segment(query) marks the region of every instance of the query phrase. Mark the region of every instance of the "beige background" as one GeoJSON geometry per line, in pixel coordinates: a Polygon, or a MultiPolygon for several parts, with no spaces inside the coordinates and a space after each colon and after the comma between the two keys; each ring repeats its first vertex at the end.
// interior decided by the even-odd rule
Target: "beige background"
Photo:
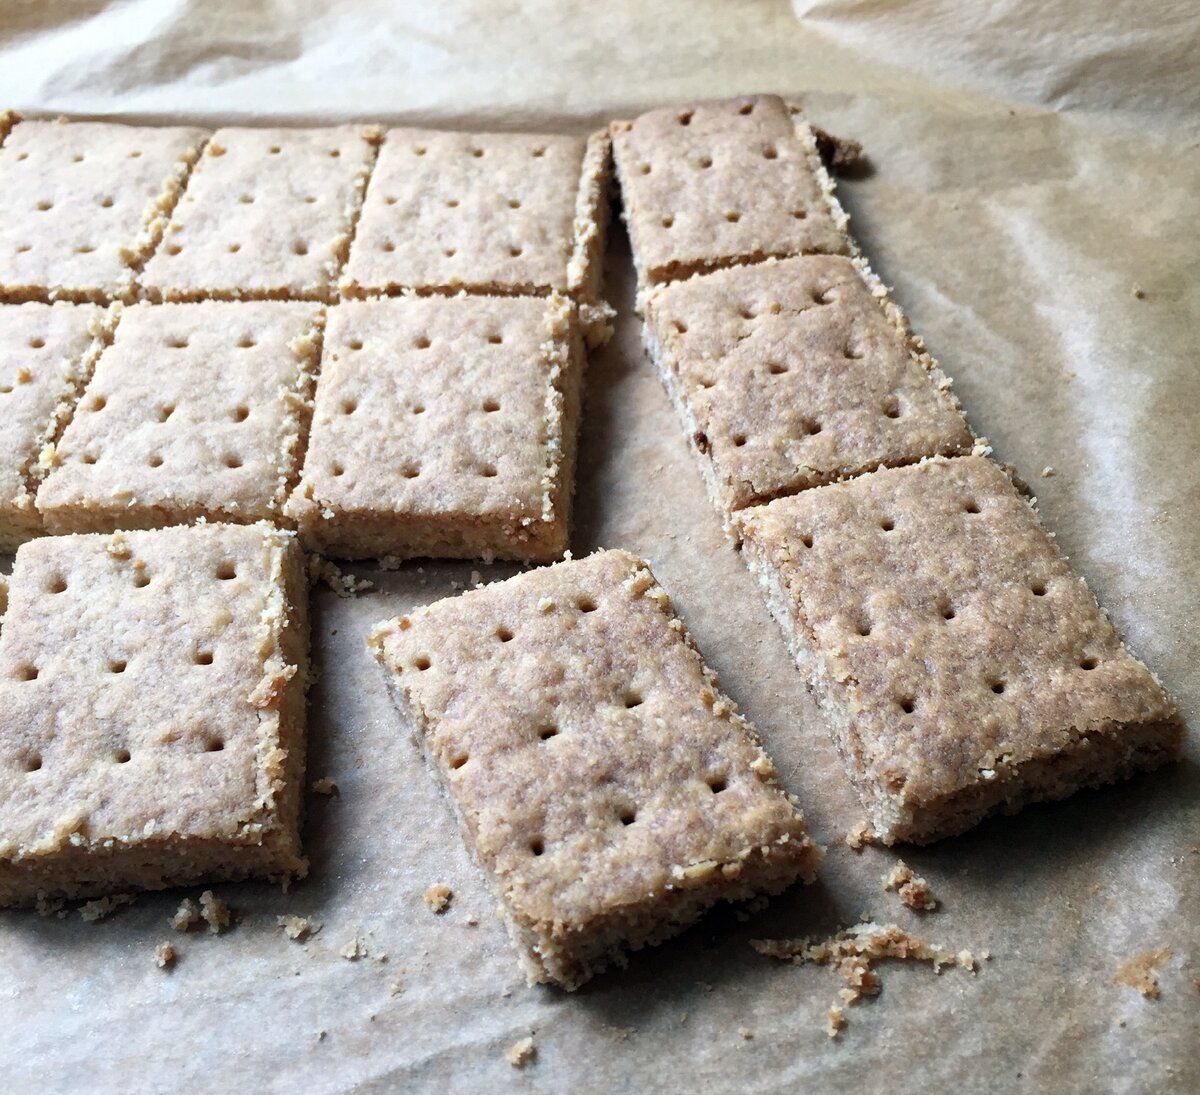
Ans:
{"type": "MultiPolygon", "coordinates": [[[[593,359],[587,391],[574,551],[620,545],[646,554],[729,689],[756,722],[830,854],[818,885],[783,896],[745,923],[725,912],[572,996],[524,987],[485,890],[411,744],[398,733],[362,639],[375,620],[452,591],[449,582],[510,574],[505,567],[415,566],[375,577],[382,590],[347,602],[318,589],[311,776],[335,778],[342,796],[310,801],[307,835],[313,875],[287,895],[257,885],[218,887],[242,917],[226,937],[175,936],[165,923],[179,895],[146,897],[99,925],[12,912],[0,916],[0,1051],[8,1090],[343,1090],[632,1092],[682,1090],[1184,1091],[1200,1089],[1197,907],[1200,903],[1200,746],[1171,770],[993,823],[931,849],[903,853],[943,897],[944,910],[920,919],[879,888],[895,852],[849,852],[840,837],[860,817],[826,733],[750,580],[720,532],[663,391],[640,353],[625,240],[618,233],[609,256],[610,295],[621,313],[617,340],[593,359]],[[839,983],[829,970],[771,964],[745,945],[751,936],[826,933],[866,910],[950,946],[995,954],[979,974],[890,965],[882,997],[846,1011],[851,1026],[832,1044],[821,1029],[839,983]],[[1125,957],[1162,944],[1174,948],[1156,1001],[1110,981],[1125,957]],[[326,928],[305,946],[284,939],[273,919],[285,910],[323,918],[326,928]],[[503,1050],[532,1031],[539,1058],[521,1073],[504,1063],[503,1050]],[[438,880],[456,890],[451,911],[434,918],[420,895],[438,880]],[[171,936],[182,954],[174,973],[154,968],[153,945],[171,936]],[[337,956],[356,934],[387,962],[337,956]]],[[[1044,518],[1129,638],[1198,723],[1200,479],[1195,468],[1200,398],[1200,208],[1200,21],[1190,0],[966,4],[952,0],[699,3],[207,4],[0,3],[0,106],[144,120],[374,120],[573,130],[658,102],[767,89],[803,99],[815,123],[864,141],[873,170],[839,187],[859,238],[956,384],[973,424],[1034,485],[1044,518]]]]}

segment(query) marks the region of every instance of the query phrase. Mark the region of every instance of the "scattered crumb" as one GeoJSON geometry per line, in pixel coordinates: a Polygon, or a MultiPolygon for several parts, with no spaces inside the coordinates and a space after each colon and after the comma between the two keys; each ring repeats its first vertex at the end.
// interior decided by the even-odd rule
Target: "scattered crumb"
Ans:
{"type": "Polygon", "coordinates": [[[863,820],[845,836],[845,843],[851,848],[857,851],[862,849],[863,845],[873,845],[875,841],[875,833],[869,822],[863,820]]]}
{"type": "Polygon", "coordinates": [[[155,949],[155,960],[158,967],[164,969],[173,966],[177,957],[175,949],[169,942],[160,942],[155,949]]]}
{"type": "Polygon", "coordinates": [[[964,949],[958,952],[957,957],[958,962],[961,967],[973,973],[977,971],[978,967],[972,952],[964,949]]]}
{"type": "Polygon", "coordinates": [[[1140,300],[1144,299],[1146,295],[1144,289],[1138,285],[1134,285],[1132,289],[1132,296],[1136,299],[1140,300]]]}
{"type": "Polygon", "coordinates": [[[218,934],[228,929],[232,922],[232,913],[230,907],[221,899],[216,897],[211,890],[205,890],[200,897],[200,915],[207,924],[210,933],[218,934]]]}
{"type": "Polygon", "coordinates": [[[323,777],[312,782],[311,788],[315,793],[328,796],[340,795],[338,786],[330,777],[323,777]]]}
{"type": "Polygon", "coordinates": [[[1042,478],[1048,478],[1056,474],[1056,470],[1052,466],[1046,465],[1040,473],[1042,478]]]}
{"type": "Polygon", "coordinates": [[[315,1042],[319,1043],[324,1041],[327,1037],[327,1031],[323,1029],[317,1031],[314,1038],[315,1042]]]}
{"type": "Polygon", "coordinates": [[[424,894],[424,899],[432,912],[436,914],[442,914],[449,908],[453,895],[452,889],[443,884],[436,884],[429,887],[424,894]]]}
{"type": "Polygon", "coordinates": [[[635,1027],[613,1027],[611,1030],[614,1041],[623,1042],[627,1041],[630,1036],[637,1032],[635,1027]]]}
{"type": "Polygon", "coordinates": [[[477,926],[479,922],[477,917],[473,915],[468,915],[465,919],[466,925],[471,926],[477,926]]]}
{"type": "Polygon", "coordinates": [[[348,942],[340,949],[339,954],[347,960],[354,961],[366,955],[366,948],[357,937],[348,942]]]}
{"type": "Polygon", "coordinates": [[[389,987],[390,996],[394,997],[403,993],[405,989],[403,978],[405,971],[402,967],[393,979],[389,987]]]}
{"type": "Polygon", "coordinates": [[[1155,951],[1142,952],[1128,959],[1121,965],[1113,979],[1114,983],[1134,988],[1147,998],[1156,999],[1160,997],[1160,988],[1155,971],[1173,956],[1173,950],[1168,946],[1164,946],[1155,951]]]}
{"type": "Polygon", "coordinates": [[[828,1009],[825,1029],[828,1036],[832,1039],[838,1037],[839,1033],[846,1025],[846,1021],[841,1007],[837,1005],[831,1005],[828,1009]]]}
{"type": "Polygon", "coordinates": [[[884,891],[896,890],[903,904],[912,909],[919,911],[934,911],[938,906],[938,901],[930,889],[927,880],[917,875],[902,860],[898,860],[892,870],[882,878],[884,891]]]}
{"type": "Polygon", "coordinates": [[[288,938],[297,941],[303,941],[319,932],[323,926],[322,922],[318,920],[293,914],[285,914],[277,917],[277,923],[284,931],[288,938]]]}
{"type": "Polygon", "coordinates": [[[526,1037],[514,1043],[507,1051],[505,1057],[509,1064],[515,1068],[523,1068],[535,1059],[536,1053],[532,1037],[526,1037]]]}
{"type": "Polygon", "coordinates": [[[754,1037],[753,1031],[746,1027],[743,1026],[738,1028],[738,1035],[744,1040],[752,1040],[754,1037]]]}
{"type": "Polygon", "coordinates": [[[65,902],[63,898],[49,898],[44,892],[39,892],[36,901],[36,910],[39,916],[46,917],[60,913],[64,910],[65,902]]]}
{"type": "MultiPolygon", "coordinates": [[[[402,560],[397,556],[393,555],[386,555],[378,560],[378,565],[381,570],[388,571],[394,571],[399,570],[402,564],[402,560]]],[[[418,573],[423,573],[423,568],[418,568],[418,573]]]]}
{"type": "Polygon", "coordinates": [[[180,904],[177,910],[170,920],[170,924],[176,931],[186,932],[201,922],[201,910],[196,902],[190,898],[186,898],[180,904]]]}
{"type": "Polygon", "coordinates": [[[992,961],[992,955],[990,951],[985,949],[981,952],[980,957],[983,961],[992,961]]]}
{"type": "Polygon", "coordinates": [[[135,895],[129,894],[116,894],[89,901],[79,908],[79,912],[83,920],[90,922],[98,921],[107,917],[121,907],[132,904],[135,900],[135,895]]]}
{"type": "Polygon", "coordinates": [[[349,598],[368,591],[374,588],[374,583],[365,579],[359,579],[351,574],[344,573],[334,563],[314,556],[310,561],[310,577],[313,582],[322,581],[340,598],[349,598]]]}

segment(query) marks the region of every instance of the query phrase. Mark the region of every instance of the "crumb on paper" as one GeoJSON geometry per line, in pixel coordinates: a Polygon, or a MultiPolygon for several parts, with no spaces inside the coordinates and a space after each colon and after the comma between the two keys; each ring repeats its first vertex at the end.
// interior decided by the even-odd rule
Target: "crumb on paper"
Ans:
{"type": "Polygon", "coordinates": [[[161,969],[165,969],[173,966],[177,956],[174,947],[168,942],[160,942],[155,949],[155,959],[157,966],[161,969]]]}
{"type": "Polygon", "coordinates": [[[170,920],[171,926],[177,931],[186,932],[201,922],[200,908],[192,898],[185,898],[180,904],[170,920]]]}
{"type": "Polygon", "coordinates": [[[472,927],[477,926],[479,922],[477,917],[474,915],[468,915],[465,919],[466,925],[472,927]]]}
{"type": "Polygon", "coordinates": [[[328,776],[312,781],[311,787],[312,791],[318,794],[329,796],[340,796],[339,788],[336,782],[328,776]]]}
{"type": "Polygon", "coordinates": [[[327,1031],[323,1029],[316,1031],[314,1039],[315,1042],[319,1043],[325,1041],[327,1037],[327,1031]]]}
{"type": "Polygon", "coordinates": [[[869,822],[861,821],[857,826],[845,835],[845,843],[851,848],[857,851],[861,850],[865,845],[873,845],[876,841],[875,833],[869,822]]]}
{"type": "Polygon", "coordinates": [[[340,956],[350,961],[355,961],[367,954],[364,944],[356,937],[342,946],[339,951],[340,956]]]}
{"type": "Polygon", "coordinates": [[[447,886],[443,884],[436,884],[431,886],[425,891],[424,900],[432,912],[436,914],[442,914],[447,910],[453,897],[453,891],[447,886]]]}
{"type": "Polygon", "coordinates": [[[828,1008],[825,1029],[828,1036],[832,1039],[838,1038],[839,1032],[846,1026],[846,1021],[844,1017],[843,1009],[837,1005],[832,1005],[828,1008]]]}
{"type": "Polygon", "coordinates": [[[1131,293],[1134,298],[1140,300],[1145,299],[1146,294],[1144,289],[1139,285],[1135,284],[1132,288],[1131,293]]]}
{"type": "Polygon", "coordinates": [[[973,973],[977,972],[978,965],[972,952],[965,949],[959,951],[957,955],[958,964],[963,968],[973,973]]]}
{"type": "Polygon", "coordinates": [[[322,922],[315,919],[294,914],[285,914],[277,917],[277,922],[289,939],[301,942],[318,933],[323,926],[322,922]]]}
{"type": "Polygon", "coordinates": [[[93,922],[106,918],[118,909],[134,902],[135,896],[131,894],[116,894],[89,901],[80,907],[79,912],[81,917],[84,921],[93,922]]]}
{"type": "Polygon", "coordinates": [[[1053,466],[1048,465],[1042,468],[1041,475],[1042,478],[1048,478],[1053,476],[1057,473],[1053,466]]]}
{"type": "Polygon", "coordinates": [[[200,897],[200,915],[207,924],[210,933],[219,934],[228,929],[232,922],[232,911],[225,901],[216,897],[212,890],[205,890],[200,897]]]}
{"type": "Polygon", "coordinates": [[[536,1050],[531,1036],[527,1036],[513,1044],[506,1052],[505,1057],[509,1064],[515,1068],[523,1068],[534,1060],[536,1056],[536,1050]]]}
{"type": "Polygon", "coordinates": [[[939,902],[932,892],[926,879],[918,875],[902,860],[898,860],[890,872],[882,877],[884,891],[896,890],[903,904],[916,911],[935,911],[939,902]]]}
{"type": "Polygon", "coordinates": [[[1168,945],[1155,950],[1142,952],[1133,956],[1122,963],[1113,979],[1114,983],[1134,988],[1147,998],[1156,999],[1160,997],[1160,988],[1155,971],[1172,957],[1173,951],[1168,945]]]}
{"type": "Polygon", "coordinates": [[[405,987],[403,978],[406,971],[403,967],[398,970],[396,975],[392,980],[389,987],[389,994],[393,997],[400,995],[405,991],[405,987]]]}
{"type": "Polygon", "coordinates": [[[330,561],[314,556],[310,562],[310,577],[313,582],[322,581],[340,598],[348,599],[376,588],[371,580],[357,578],[354,574],[345,573],[337,566],[330,561]]]}
{"type": "Polygon", "coordinates": [[[754,1034],[752,1030],[744,1026],[738,1028],[738,1035],[744,1040],[753,1040],[754,1034]]]}

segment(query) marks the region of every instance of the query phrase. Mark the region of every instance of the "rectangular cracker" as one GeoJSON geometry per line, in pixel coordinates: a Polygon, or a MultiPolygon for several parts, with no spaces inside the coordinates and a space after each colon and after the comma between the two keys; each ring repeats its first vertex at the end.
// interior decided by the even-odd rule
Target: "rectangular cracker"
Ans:
{"type": "Polygon", "coordinates": [[[112,345],[101,356],[92,379],[54,453],[52,466],[35,499],[48,531],[58,533],[156,527],[204,520],[249,523],[264,519],[280,523],[284,501],[297,482],[311,410],[311,395],[323,316],[322,306],[313,303],[265,301],[135,305],[125,309],[112,345]]]}
{"type": "Polygon", "coordinates": [[[651,110],[631,121],[615,121],[611,127],[616,168],[640,289],[722,266],[807,253],[849,253],[844,215],[832,196],[832,185],[822,167],[811,128],[776,95],[758,95],[651,110]]]}
{"type": "Polygon", "coordinates": [[[927,456],[969,453],[975,442],[945,375],[911,334],[900,310],[872,289],[853,260],[843,256],[812,255],[734,267],[652,288],[643,299],[645,342],[697,454],[712,498],[727,517],[739,509],[877,468],[913,463],[927,456]]]}
{"type": "Polygon", "coordinates": [[[18,122],[0,149],[0,299],[11,302],[64,300],[104,302],[134,299],[136,273],[154,247],[208,134],[200,129],[177,127],[140,127],[60,120],[18,122]]]}
{"type": "Polygon", "coordinates": [[[108,333],[107,317],[101,307],[61,302],[50,304],[31,302],[18,305],[0,305],[0,435],[5,439],[0,451],[0,552],[13,552],[23,542],[42,532],[42,522],[34,504],[35,493],[48,467],[42,455],[50,452],[81,394],[108,333]]]}
{"type": "Polygon", "coordinates": [[[571,990],[625,954],[675,935],[715,902],[779,892],[800,878],[810,882],[822,857],[753,728],[724,694],[645,563],[618,550],[537,570],[421,609],[376,627],[368,642],[385,671],[393,699],[454,805],[465,840],[501,899],[502,914],[530,982],[553,982],[571,990]]]}
{"type": "Polygon", "coordinates": [[[1180,714],[1153,674],[1127,651],[1120,637],[1002,469],[982,458],[973,456],[875,472],[849,482],[819,488],[738,514],[744,553],[799,664],[833,723],[834,738],[880,839],[925,843],[966,830],[991,812],[1015,810],[1032,801],[1055,799],[1159,765],[1178,755],[1184,730],[1180,714]]]}
{"type": "Polygon", "coordinates": [[[379,130],[365,125],[314,129],[258,128],[223,128],[214,133],[163,236],[162,243],[147,264],[140,281],[151,301],[191,301],[205,299],[281,299],[331,301],[374,160],[379,130]]]}
{"type": "Polygon", "coordinates": [[[288,504],[307,549],[342,558],[434,556],[548,561],[561,556],[567,545],[584,353],[573,306],[564,298],[464,297],[409,297],[343,302],[330,310],[310,442],[300,483],[288,504]]]}
{"type": "Polygon", "coordinates": [[[10,585],[10,604],[0,636],[0,906],[33,904],[40,895],[73,897],[253,876],[283,881],[306,871],[298,839],[305,746],[304,696],[308,640],[306,571],[294,535],[263,526],[208,525],[132,533],[37,539],[19,549],[10,585]]]}
{"type": "Polygon", "coordinates": [[[599,304],[608,202],[610,143],[606,132],[584,137],[513,133],[463,133],[401,128],[389,130],[370,186],[341,287],[344,295],[393,294],[407,288],[422,293],[470,291],[497,294],[565,294],[585,305],[599,304]]]}

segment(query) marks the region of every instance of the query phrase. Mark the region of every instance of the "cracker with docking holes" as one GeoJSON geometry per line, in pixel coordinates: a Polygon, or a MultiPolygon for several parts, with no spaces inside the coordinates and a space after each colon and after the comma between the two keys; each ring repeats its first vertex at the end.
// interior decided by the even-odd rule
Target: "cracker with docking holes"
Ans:
{"type": "Polygon", "coordinates": [[[346,126],[314,129],[261,128],[224,128],[214,133],[141,280],[151,301],[185,301],[205,299],[285,299],[327,301],[335,297],[337,277],[345,260],[379,139],[378,129],[368,126],[346,126]]]}
{"type": "Polygon", "coordinates": [[[915,347],[905,325],[883,310],[853,261],[843,256],[813,255],[735,267],[653,288],[643,299],[647,346],[697,453],[712,497],[726,516],[739,509],[884,466],[909,464],[931,455],[970,453],[974,440],[946,378],[934,361],[915,347]]]}
{"type": "Polygon", "coordinates": [[[247,523],[265,519],[279,523],[284,502],[297,481],[310,414],[311,392],[318,351],[322,306],[306,302],[266,302],[134,305],[125,310],[112,345],[101,355],[93,377],[57,447],[54,466],[39,489],[36,502],[48,530],[56,533],[156,527],[207,520],[247,523]]]}
{"type": "Polygon", "coordinates": [[[204,130],[174,127],[140,127],[94,122],[59,121],[19,121],[0,148],[0,301],[65,300],[103,302],[134,299],[136,272],[152,251],[207,135],[204,130]]]}
{"type": "Polygon", "coordinates": [[[432,296],[344,302],[330,310],[311,438],[300,483],[287,506],[308,549],[339,558],[406,557],[492,557],[545,562],[561,556],[567,545],[584,353],[573,306],[563,298],[432,296]]]}
{"type": "Polygon", "coordinates": [[[371,183],[342,284],[343,294],[353,297],[411,289],[421,293],[469,291],[497,294],[567,294],[582,304],[599,304],[605,229],[608,215],[609,139],[605,132],[590,138],[520,133],[462,133],[400,128],[388,131],[371,183]]]}
{"type": "Polygon", "coordinates": [[[307,646],[307,578],[295,535],[263,525],[210,525],[118,534],[43,538],[24,544],[17,554],[0,644],[0,905],[32,905],[40,897],[78,897],[250,876],[284,880],[304,873],[298,822],[303,785],[307,646]]]}
{"type": "Polygon", "coordinates": [[[749,723],[735,711],[644,562],[619,550],[533,571],[429,606],[378,626],[369,639],[398,708],[450,796],[466,840],[501,899],[503,916],[530,982],[553,982],[571,990],[626,953],[675,935],[715,902],[779,892],[799,879],[812,880],[822,855],[749,723]]]}
{"type": "Polygon", "coordinates": [[[6,441],[0,452],[0,552],[14,552],[21,543],[42,532],[42,520],[34,504],[35,492],[46,472],[52,448],[84,388],[108,332],[106,312],[93,304],[77,305],[64,302],[49,304],[31,302],[19,305],[0,305],[0,432],[6,441]]]}
{"type": "Polygon", "coordinates": [[[1002,469],[981,457],[969,456],[880,471],[840,484],[822,487],[738,514],[745,557],[765,590],[767,601],[833,726],[834,736],[875,830],[884,842],[928,842],[966,830],[991,812],[1011,812],[1032,801],[1055,799],[1159,765],[1178,756],[1184,731],[1180,713],[1151,672],[1133,656],[1002,469]]]}
{"type": "Polygon", "coordinates": [[[848,253],[844,215],[830,199],[832,188],[818,155],[809,126],[775,95],[763,95],[655,109],[632,120],[612,123],[614,156],[640,289],[722,266],[806,253],[848,253]]]}

